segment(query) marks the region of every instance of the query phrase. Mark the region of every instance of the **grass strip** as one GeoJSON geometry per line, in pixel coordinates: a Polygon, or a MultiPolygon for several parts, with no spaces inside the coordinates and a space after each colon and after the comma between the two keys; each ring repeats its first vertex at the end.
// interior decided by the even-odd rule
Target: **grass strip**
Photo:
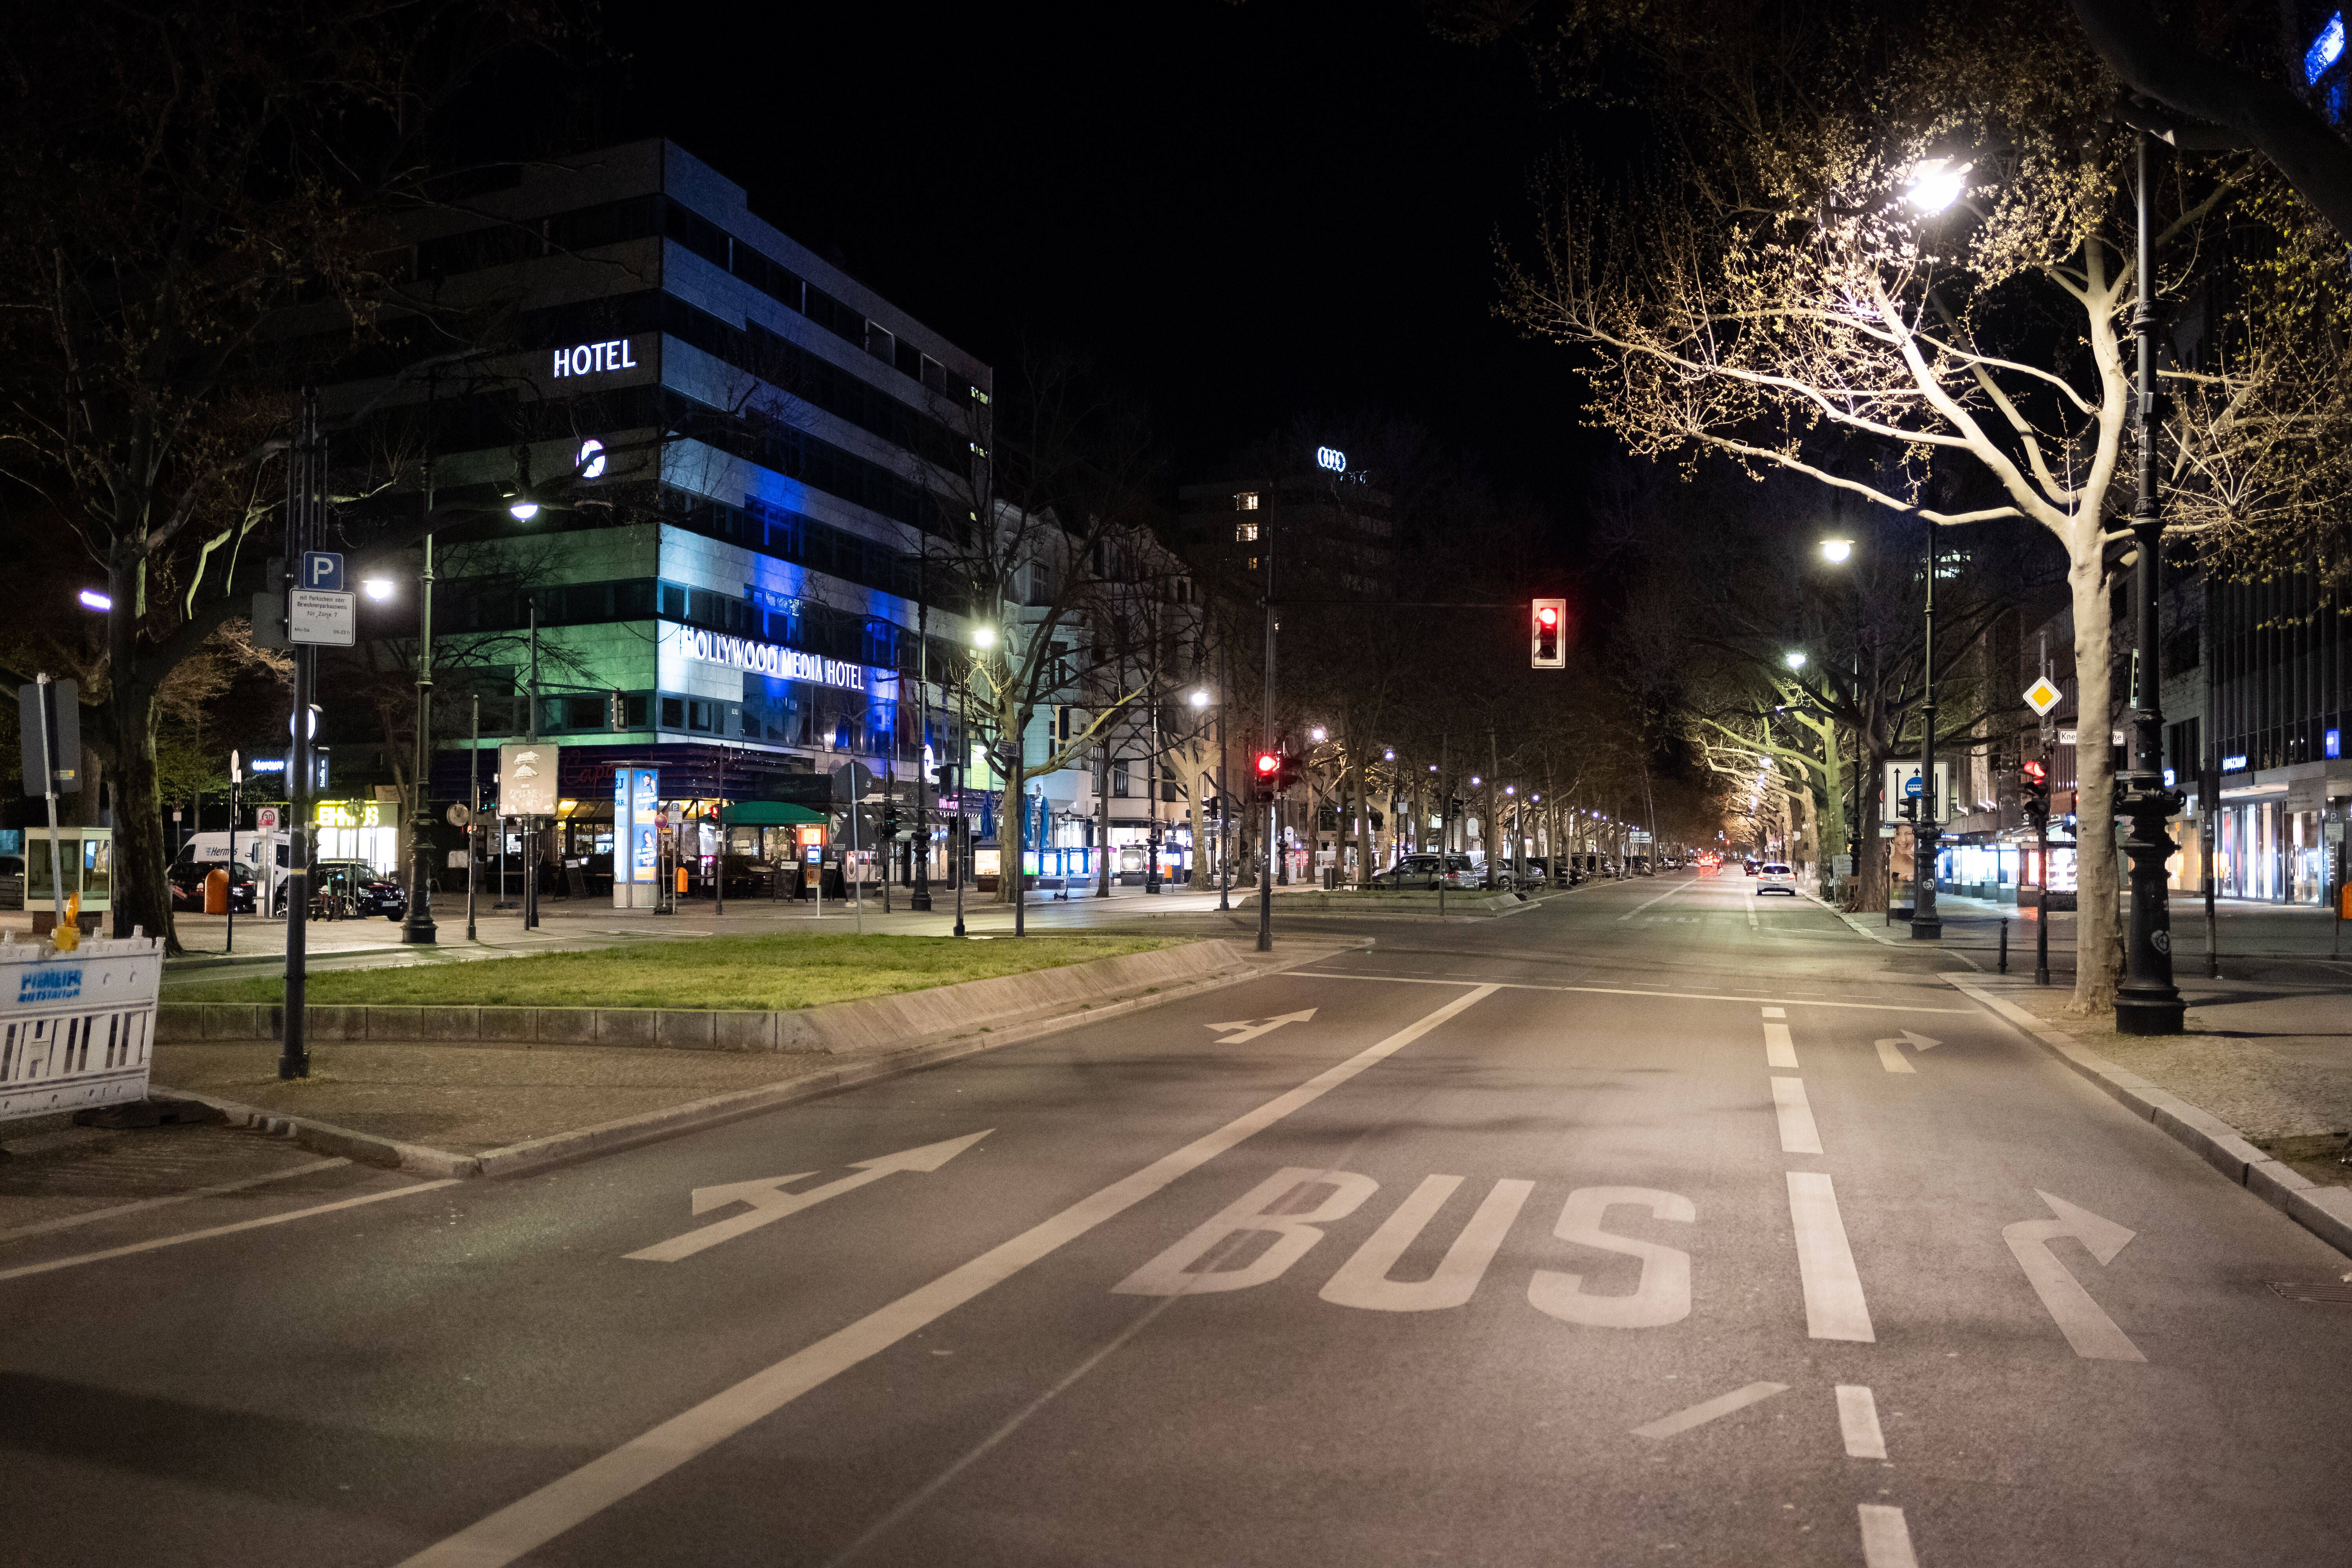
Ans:
{"type": "MultiPolygon", "coordinates": [[[[1171,940],[1087,934],[977,942],[923,936],[793,933],[637,944],[617,949],[547,953],[438,965],[326,971],[310,975],[307,987],[310,1004],[789,1010],[1021,973],[1171,946],[1171,940]]],[[[211,984],[165,999],[232,1003],[282,1003],[283,976],[257,976],[211,984]]]]}

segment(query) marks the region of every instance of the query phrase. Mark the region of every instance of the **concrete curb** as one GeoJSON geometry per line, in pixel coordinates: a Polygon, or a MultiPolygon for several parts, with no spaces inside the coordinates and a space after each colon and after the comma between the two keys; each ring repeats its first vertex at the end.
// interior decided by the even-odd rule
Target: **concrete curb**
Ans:
{"type": "Polygon", "coordinates": [[[436,1177],[512,1176],[571,1159],[618,1150],[776,1109],[1193,995],[1325,959],[1350,948],[1343,943],[1326,946],[1265,966],[1247,963],[1181,984],[1048,1018],[884,1053],[852,1065],[804,1073],[778,1082],[707,1098],[470,1155],[380,1137],[313,1119],[259,1109],[200,1092],[151,1086],[152,1094],[198,1101],[224,1111],[231,1121],[290,1138],[301,1146],[369,1164],[436,1177]]]}
{"type": "Polygon", "coordinates": [[[2080,1075],[2194,1152],[2235,1184],[2242,1186],[2347,1256],[2352,1258],[2352,1188],[2322,1186],[2264,1152],[2220,1119],[2096,1055],[2031,1012],[1992,994],[1973,978],[1948,973],[1938,977],[2043,1045],[2080,1075]]]}

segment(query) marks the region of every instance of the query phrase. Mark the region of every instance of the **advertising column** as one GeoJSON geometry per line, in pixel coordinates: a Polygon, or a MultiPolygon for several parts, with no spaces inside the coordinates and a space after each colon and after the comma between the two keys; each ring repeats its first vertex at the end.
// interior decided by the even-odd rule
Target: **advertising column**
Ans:
{"type": "Polygon", "coordinates": [[[615,768],[614,880],[613,897],[615,908],[652,908],[658,901],[658,771],[624,767],[615,768]]]}

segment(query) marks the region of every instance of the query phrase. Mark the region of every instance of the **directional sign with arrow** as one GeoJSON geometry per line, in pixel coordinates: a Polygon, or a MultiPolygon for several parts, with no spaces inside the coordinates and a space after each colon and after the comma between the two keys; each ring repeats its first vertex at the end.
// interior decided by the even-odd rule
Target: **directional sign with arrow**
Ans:
{"type": "Polygon", "coordinates": [[[1901,1037],[1877,1039],[1874,1044],[1885,1071],[1895,1073],[1912,1073],[1916,1071],[1910,1061],[1902,1055],[1902,1047],[1908,1044],[1914,1051],[1927,1051],[1943,1043],[1906,1028],[1901,1037]]]}
{"type": "Polygon", "coordinates": [[[2132,1230],[2038,1189],[2037,1193],[2057,1218],[2014,1222],[2003,1227],[2002,1236],[2042,1303],[2080,1358],[2145,1362],[2145,1357],[2052,1251],[2049,1243],[2063,1237],[2074,1237],[2105,1268],[2137,1234],[2132,1230]]]}
{"type": "Polygon", "coordinates": [[[1313,1007],[1308,1009],[1260,1020],[1243,1020],[1210,1024],[1205,1026],[1216,1031],[1239,1031],[1226,1035],[1220,1044],[1243,1043],[1268,1033],[1288,1023],[1304,1023],[1312,1019],[1317,1010],[1313,1007]]]}
{"type": "Polygon", "coordinates": [[[692,1191],[692,1212],[697,1215],[735,1204],[750,1205],[747,1211],[625,1256],[634,1260],[674,1262],[898,1172],[933,1172],[988,1135],[993,1129],[867,1161],[854,1163],[859,1173],[803,1192],[787,1193],[781,1189],[814,1173],[803,1173],[698,1188],[692,1191]]]}

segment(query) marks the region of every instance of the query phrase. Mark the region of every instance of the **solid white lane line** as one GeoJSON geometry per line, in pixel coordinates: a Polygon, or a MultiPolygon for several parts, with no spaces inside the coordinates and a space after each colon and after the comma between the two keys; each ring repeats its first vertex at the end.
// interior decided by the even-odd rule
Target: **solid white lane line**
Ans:
{"type": "Polygon", "coordinates": [[[0,1243],[69,1229],[131,1214],[254,1187],[350,1163],[349,1160],[338,1157],[317,1161],[278,1171],[237,1180],[37,1223],[0,1233],[0,1243]]]}
{"type": "Polygon", "coordinates": [[[1660,1439],[1684,1432],[1759,1402],[1786,1390],[1789,1385],[1768,1382],[1755,1382],[1733,1392],[1691,1406],[1632,1430],[1631,1435],[1650,1439],[1660,1439]]]}
{"type": "Polygon", "coordinates": [[[1902,1509],[1885,1505],[1861,1504],[1858,1509],[1865,1568],[1918,1568],[1902,1509]]]}
{"type": "Polygon", "coordinates": [[[1868,1386],[1837,1385],[1835,1390],[1840,1423],[1846,1454],[1851,1458],[1883,1459],[1887,1458],[1884,1435],[1875,1408],[1874,1393],[1868,1386]]]}
{"type": "MultiPolygon", "coordinates": [[[[1419,978],[1400,974],[1375,974],[1295,970],[1287,972],[1291,976],[1385,983],[1454,985],[1483,984],[1491,989],[1520,989],[1549,992],[1643,996],[1675,1000],[1734,1002],[1753,1005],[1761,999],[1751,995],[1667,992],[1633,988],[1564,985],[1434,978],[1419,978]]],[[[1843,1002],[1817,998],[1795,997],[1780,999],[1794,1005],[1902,1013],[1917,1013],[1979,1016],[1976,1010],[1889,1004],[1843,1002]]]]}
{"type": "Polygon", "coordinates": [[[1670,889],[1624,914],[1615,917],[1620,921],[1626,921],[1671,897],[1695,884],[1689,884],[1670,889]]]}
{"type": "Polygon", "coordinates": [[[1799,1066],[1788,1024],[1766,1020],[1762,1025],[1766,1039],[1768,1067],[1796,1070],[1799,1066]]]}
{"type": "Polygon", "coordinates": [[[1823,1152],[1801,1079],[1775,1077],[1770,1079],[1783,1153],[1819,1155],[1823,1152]]]}
{"type": "Polygon", "coordinates": [[[1883,1068],[1890,1073],[1916,1073],[1915,1066],[1902,1054],[1899,1041],[1892,1038],[1880,1038],[1874,1042],[1883,1068]]]}
{"type": "Polygon", "coordinates": [[[1811,1338],[1874,1343],[1874,1334],[1829,1174],[1790,1171],[1786,1177],[1811,1338]]]}
{"type": "Polygon", "coordinates": [[[280,1224],[456,1184],[462,1178],[448,1178],[360,1195],[322,1205],[223,1226],[215,1226],[94,1252],[0,1270],[0,1280],[30,1276],[280,1224]]]}
{"type": "Polygon", "coordinates": [[[793,1353],[404,1562],[399,1568],[503,1568],[837,1375],[896,1343],[1345,1083],[1495,992],[1484,984],[1276,1099],[1153,1163],[897,1300],[793,1353]]]}

